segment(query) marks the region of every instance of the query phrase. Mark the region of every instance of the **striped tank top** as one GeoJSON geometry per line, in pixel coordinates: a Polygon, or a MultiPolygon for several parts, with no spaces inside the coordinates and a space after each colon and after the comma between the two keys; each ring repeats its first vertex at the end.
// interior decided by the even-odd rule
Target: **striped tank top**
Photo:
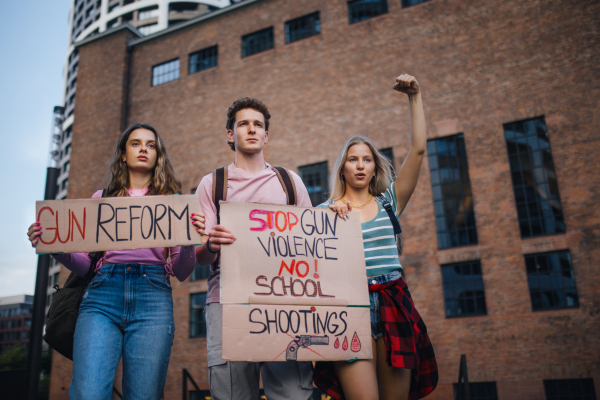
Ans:
{"type": "MultiPolygon", "coordinates": [[[[366,265],[367,276],[373,276],[387,274],[395,270],[403,270],[399,261],[393,228],[390,218],[380,202],[375,199],[379,206],[379,211],[375,218],[369,221],[362,223],[362,231],[366,265]]],[[[397,201],[393,182],[383,194],[392,207],[395,215],[397,211],[397,201]]],[[[327,208],[330,202],[324,202],[317,207],[327,208]]]]}

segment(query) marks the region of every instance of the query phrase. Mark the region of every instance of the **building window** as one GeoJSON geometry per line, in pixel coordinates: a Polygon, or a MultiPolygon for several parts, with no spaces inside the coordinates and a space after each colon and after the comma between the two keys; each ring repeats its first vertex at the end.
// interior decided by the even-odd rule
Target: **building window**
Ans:
{"type": "Polygon", "coordinates": [[[402,0],[402,7],[407,7],[419,4],[428,1],[426,0],[402,0]]]}
{"type": "Polygon", "coordinates": [[[205,316],[206,298],[206,293],[190,294],[190,337],[206,337],[206,320],[205,316]]]}
{"type": "Polygon", "coordinates": [[[63,173],[66,173],[70,171],[70,161],[67,161],[63,166],[63,173]]]}
{"type": "Polygon", "coordinates": [[[189,74],[190,74],[214,67],[216,67],[218,63],[218,46],[213,46],[194,53],[190,54],[189,59],[189,74]]]}
{"type": "Polygon", "coordinates": [[[108,8],[108,13],[110,13],[114,11],[115,11],[120,8],[120,5],[121,4],[117,3],[113,5],[108,8]]]}
{"type": "Polygon", "coordinates": [[[446,312],[446,317],[457,317],[481,315],[486,315],[487,313],[481,267],[480,261],[465,262],[443,265],[441,266],[442,274],[444,297],[446,312]]]}
{"type": "Polygon", "coordinates": [[[431,174],[431,180],[435,213],[438,242],[438,248],[442,249],[461,246],[473,245],[478,243],[473,201],[465,146],[463,134],[428,140],[428,155],[431,174]]]}
{"type": "Polygon", "coordinates": [[[388,13],[387,0],[355,0],[353,1],[349,1],[348,4],[349,19],[350,23],[354,23],[384,14],[388,13]]]}
{"type": "Polygon", "coordinates": [[[115,27],[120,25],[118,18],[117,18],[110,20],[107,24],[107,29],[115,27]]]}
{"type": "MultiPolygon", "coordinates": [[[[469,384],[470,400],[496,400],[498,399],[496,386],[496,382],[470,382],[469,384]]],[[[458,385],[453,383],[454,391],[454,395],[455,399],[458,391],[458,385]]],[[[459,400],[465,400],[466,396],[463,389],[462,395],[459,400]]]]}
{"type": "Polygon", "coordinates": [[[175,59],[159,65],[153,67],[152,74],[152,86],[155,86],[178,79],[179,79],[179,75],[180,63],[179,59],[175,59]]]}
{"type": "Polygon", "coordinates": [[[159,27],[158,23],[153,23],[146,25],[142,26],[138,26],[138,31],[145,36],[150,35],[160,30],[159,27]]]}
{"type": "Polygon", "coordinates": [[[534,311],[541,310],[578,307],[578,298],[570,254],[568,250],[543,253],[525,255],[525,260],[532,307],[534,311]]]}
{"type": "Polygon", "coordinates": [[[327,161],[299,167],[299,174],[303,181],[307,189],[312,205],[316,206],[326,200],[328,195],[328,163],[327,161]]]}
{"type": "Polygon", "coordinates": [[[504,130],[507,146],[514,192],[521,234],[523,238],[528,237],[561,233],[566,231],[553,159],[544,117],[541,117],[505,124],[504,130]]]}
{"type": "MultiPolygon", "coordinates": [[[[123,14],[121,17],[122,23],[128,22],[133,20],[133,12],[128,12],[130,13],[123,14]]],[[[125,6],[125,3],[124,4],[125,6]]]]}
{"type": "Polygon", "coordinates": [[[596,398],[593,379],[589,378],[590,379],[576,379],[554,380],[544,380],[544,385],[545,395],[547,400],[595,400],[596,398]]]}
{"type": "Polygon", "coordinates": [[[315,13],[300,17],[285,23],[285,30],[286,44],[316,35],[321,33],[320,17],[319,12],[315,12],[315,13]]]}
{"type": "Polygon", "coordinates": [[[209,277],[211,272],[210,267],[210,265],[204,266],[202,266],[196,263],[195,267],[191,275],[191,281],[205,280],[209,277]]]}
{"type": "Polygon", "coordinates": [[[198,5],[193,3],[175,2],[171,3],[169,3],[169,13],[187,13],[196,14],[198,11],[198,5]]]}
{"type": "Polygon", "coordinates": [[[246,35],[242,37],[242,58],[265,51],[274,48],[273,27],[268,28],[246,35]]]}
{"type": "Polygon", "coordinates": [[[139,10],[138,15],[138,20],[141,21],[147,19],[158,17],[158,6],[156,5],[157,6],[147,7],[139,10]]]}

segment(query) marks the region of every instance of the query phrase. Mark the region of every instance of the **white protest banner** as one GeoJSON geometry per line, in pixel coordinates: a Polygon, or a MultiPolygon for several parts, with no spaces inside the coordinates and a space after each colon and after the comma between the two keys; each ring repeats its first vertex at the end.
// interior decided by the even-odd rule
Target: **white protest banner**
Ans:
{"type": "Polygon", "coordinates": [[[62,200],[40,201],[36,202],[36,220],[40,221],[43,231],[36,249],[36,253],[66,253],[162,247],[171,247],[181,245],[196,245],[201,243],[201,236],[192,223],[191,214],[200,210],[198,200],[196,195],[168,195],[164,196],[109,197],[93,199],[62,200]]]}
{"type": "Polygon", "coordinates": [[[331,360],[366,359],[372,358],[368,290],[359,213],[350,213],[350,220],[344,221],[328,209],[252,203],[223,203],[221,205],[221,223],[235,234],[237,239],[232,245],[223,246],[221,254],[221,302],[223,306],[223,359],[239,361],[331,360]]]}

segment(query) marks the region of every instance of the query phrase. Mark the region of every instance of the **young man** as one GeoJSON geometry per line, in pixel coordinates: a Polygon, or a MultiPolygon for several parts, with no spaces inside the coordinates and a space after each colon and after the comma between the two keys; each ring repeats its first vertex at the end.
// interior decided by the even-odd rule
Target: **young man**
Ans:
{"type": "MultiPolygon", "coordinates": [[[[308,362],[227,362],[222,360],[222,307],[220,303],[220,265],[214,269],[208,280],[207,309],[206,307],[209,380],[211,393],[214,400],[233,399],[257,400],[258,396],[260,375],[261,373],[266,396],[269,400],[308,400],[312,395],[312,364],[308,362]]],[[[266,105],[254,98],[241,98],[234,102],[227,112],[227,139],[230,146],[236,153],[236,161],[227,167],[227,202],[257,202],[281,204],[287,204],[287,198],[282,185],[276,173],[264,159],[264,147],[268,142],[268,130],[270,115],[266,105]]],[[[213,199],[213,175],[209,174],[203,177],[197,189],[201,210],[205,215],[205,231],[208,235],[202,237],[203,245],[196,248],[196,260],[201,265],[214,264],[222,247],[235,241],[235,232],[231,232],[225,227],[217,224],[217,212],[213,199]]],[[[297,205],[310,207],[311,203],[306,188],[298,175],[290,171],[296,189],[297,205]]]]}

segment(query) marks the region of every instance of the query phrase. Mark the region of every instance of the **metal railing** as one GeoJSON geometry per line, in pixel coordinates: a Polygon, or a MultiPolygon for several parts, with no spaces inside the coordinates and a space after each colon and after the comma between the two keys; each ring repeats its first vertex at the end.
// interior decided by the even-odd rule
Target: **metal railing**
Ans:
{"type": "Polygon", "coordinates": [[[460,359],[459,372],[457,387],[456,391],[455,400],[462,400],[464,395],[464,400],[471,400],[468,376],[467,366],[466,355],[462,354],[460,359]]]}

